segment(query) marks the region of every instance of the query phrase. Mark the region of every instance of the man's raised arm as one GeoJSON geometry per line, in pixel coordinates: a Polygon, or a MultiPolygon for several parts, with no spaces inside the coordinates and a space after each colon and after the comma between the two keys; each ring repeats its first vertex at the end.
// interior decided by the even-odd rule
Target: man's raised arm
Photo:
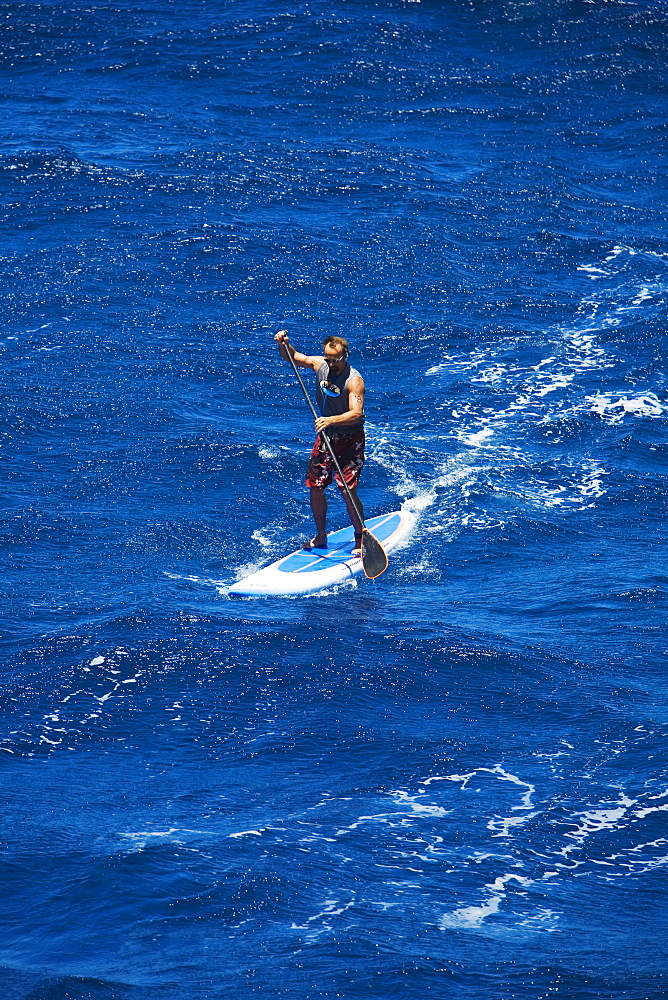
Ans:
{"type": "Polygon", "coordinates": [[[322,364],[323,358],[319,356],[308,356],[297,351],[289,342],[287,331],[283,330],[279,330],[273,339],[278,343],[280,356],[285,360],[289,362],[291,355],[297,366],[308,368],[315,370],[322,364]]]}

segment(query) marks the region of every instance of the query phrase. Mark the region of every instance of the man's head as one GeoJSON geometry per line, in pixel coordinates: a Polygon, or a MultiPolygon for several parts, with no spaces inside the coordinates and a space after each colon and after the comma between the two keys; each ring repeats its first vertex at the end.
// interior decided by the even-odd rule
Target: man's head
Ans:
{"type": "Polygon", "coordinates": [[[340,374],[343,370],[347,362],[349,348],[348,341],[344,338],[336,336],[328,336],[323,341],[323,348],[325,360],[327,362],[332,373],[336,375],[340,374]]]}

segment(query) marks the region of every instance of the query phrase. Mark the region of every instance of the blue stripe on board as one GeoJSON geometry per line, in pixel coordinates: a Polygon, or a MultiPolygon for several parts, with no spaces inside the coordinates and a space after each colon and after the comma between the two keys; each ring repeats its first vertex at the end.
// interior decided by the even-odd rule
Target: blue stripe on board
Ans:
{"type": "MultiPolygon", "coordinates": [[[[351,526],[333,533],[329,536],[330,544],[327,550],[300,551],[290,555],[276,568],[282,572],[289,573],[317,572],[325,569],[333,563],[341,563],[350,560],[352,547],[354,542],[354,532],[351,526]]],[[[387,540],[399,525],[401,519],[399,514],[394,513],[390,515],[381,515],[367,520],[366,525],[381,543],[387,540]]]]}

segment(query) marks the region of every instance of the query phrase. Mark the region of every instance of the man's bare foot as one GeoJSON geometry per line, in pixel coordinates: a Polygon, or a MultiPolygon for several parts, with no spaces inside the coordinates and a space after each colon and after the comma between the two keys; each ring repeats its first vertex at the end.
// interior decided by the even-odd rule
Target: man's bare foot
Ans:
{"type": "Polygon", "coordinates": [[[363,536],[362,533],[359,534],[355,533],[354,545],[351,554],[354,556],[361,556],[362,552],[362,540],[363,536]]]}
{"type": "Polygon", "coordinates": [[[325,549],[328,547],[327,538],[326,536],[322,537],[316,535],[313,539],[303,545],[303,549],[309,551],[317,548],[320,549],[325,549]]]}

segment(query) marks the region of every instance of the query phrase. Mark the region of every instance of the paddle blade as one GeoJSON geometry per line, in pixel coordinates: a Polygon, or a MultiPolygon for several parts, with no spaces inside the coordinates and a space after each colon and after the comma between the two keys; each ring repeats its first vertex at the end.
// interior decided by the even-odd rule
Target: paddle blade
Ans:
{"type": "Polygon", "coordinates": [[[362,539],[362,550],[361,555],[364,572],[367,578],[374,579],[381,575],[387,568],[388,564],[388,556],[380,543],[369,530],[364,529],[362,539]]]}

